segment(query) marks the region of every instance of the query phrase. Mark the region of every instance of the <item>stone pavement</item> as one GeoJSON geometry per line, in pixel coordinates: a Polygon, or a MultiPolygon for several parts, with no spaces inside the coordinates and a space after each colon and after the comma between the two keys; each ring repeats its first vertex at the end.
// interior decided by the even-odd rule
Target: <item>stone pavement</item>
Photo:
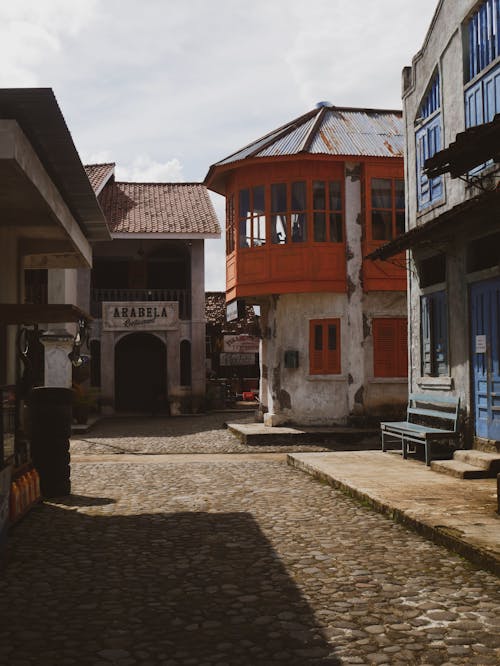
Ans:
{"type": "Polygon", "coordinates": [[[299,453],[289,454],[289,463],[300,469],[339,488],[383,513],[415,529],[426,536],[500,575],[500,517],[497,512],[497,478],[465,480],[434,472],[422,462],[402,459],[401,454],[376,451],[351,451],[327,453],[299,453]]]}
{"type": "MultiPolygon", "coordinates": [[[[497,578],[357,502],[337,490],[287,465],[284,454],[211,455],[208,444],[203,454],[172,453],[168,440],[162,443],[163,455],[108,454],[126,449],[131,439],[139,437],[132,421],[124,437],[106,437],[106,455],[75,453],[72,463],[72,496],[48,501],[31,512],[9,535],[9,565],[1,580],[0,664],[11,666],[166,666],[301,665],[453,665],[474,664],[486,666],[500,663],[500,592],[497,578]]],[[[210,434],[213,423],[200,420],[192,424],[193,448],[199,448],[204,424],[210,434]]],[[[190,437],[183,428],[179,438],[190,437]]]]}

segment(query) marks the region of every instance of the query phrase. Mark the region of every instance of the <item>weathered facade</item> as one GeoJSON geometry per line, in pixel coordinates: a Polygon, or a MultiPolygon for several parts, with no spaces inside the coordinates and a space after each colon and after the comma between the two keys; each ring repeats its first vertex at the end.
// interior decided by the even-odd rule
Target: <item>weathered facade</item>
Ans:
{"type": "Polygon", "coordinates": [[[463,430],[466,441],[500,441],[500,377],[499,362],[500,300],[500,202],[498,161],[500,150],[500,69],[500,3],[496,0],[442,0],[438,5],[423,47],[403,74],[403,98],[406,141],[406,166],[408,233],[372,255],[382,259],[409,248],[410,364],[410,390],[460,397],[464,420],[463,430]]]}
{"type": "Polygon", "coordinates": [[[82,293],[87,295],[89,308],[94,318],[91,337],[93,383],[100,387],[102,404],[106,412],[121,411],[153,412],[166,410],[173,415],[186,411],[198,410],[204,403],[206,369],[205,352],[204,239],[220,237],[220,228],[205,186],[195,183],[124,183],[115,181],[113,164],[86,166],[87,172],[103,209],[113,239],[111,243],[96,243],[93,248],[94,264],[92,273],[80,271],[79,278],[82,293]]]}
{"type": "Polygon", "coordinates": [[[392,262],[365,262],[363,256],[404,231],[403,152],[401,114],[394,111],[338,108],[323,102],[314,109],[212,166],[205,180],[208,187],[226,196],[226,281],[228,302],[239,300],[260,305],[262,342],[260,398],[266,423],[332,424],[396,412],[406,400],[406,273],[403,256],[392,262]]]}

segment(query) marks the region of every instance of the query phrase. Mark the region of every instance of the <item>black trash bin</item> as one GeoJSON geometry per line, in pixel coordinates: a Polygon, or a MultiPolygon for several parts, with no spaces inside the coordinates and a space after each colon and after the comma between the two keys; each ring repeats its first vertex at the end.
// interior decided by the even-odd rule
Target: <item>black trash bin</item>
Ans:
{"type": "Polygon", "coordinates": [[[49,387],[37,387],[31,391],[29,399],[31,429],[31,451],[34,465],[40,476],[40,483],[42,496],[47,498],[67,495],[71,493],[69,439],[71,435],[73,391],[69,388],[49,387]]]}

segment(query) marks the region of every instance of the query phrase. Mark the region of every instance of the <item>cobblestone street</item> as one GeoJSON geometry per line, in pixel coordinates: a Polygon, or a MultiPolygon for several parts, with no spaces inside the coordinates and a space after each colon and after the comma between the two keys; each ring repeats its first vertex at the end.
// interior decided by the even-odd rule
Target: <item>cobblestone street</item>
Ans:
{"type": "Polygon", "coordinates": [[[153,422],[143,441],[139,421],[109,421],[71,444],[80,461],[72,464],[72,496],[36,507],[10,534],[8,574],[0,581],[3,620],[0,625],[0,663],[12,666],[110,666],[189,666],[356,664],[477,664],[481,666],[500,664],[500,594],[498,579],[350,499],[339,492],[286,465],[285,455],[236,455],[249,452],[213,416],[153,422]],[[116,461],[103,462],[88,453],[187,453],[191,451],[208,455],[142,460],[116,455],[116,461]],[[230,456],[209,455],[232,451],[230,456]],[[162,435],[160,423],[169,425],[162,435]]]}

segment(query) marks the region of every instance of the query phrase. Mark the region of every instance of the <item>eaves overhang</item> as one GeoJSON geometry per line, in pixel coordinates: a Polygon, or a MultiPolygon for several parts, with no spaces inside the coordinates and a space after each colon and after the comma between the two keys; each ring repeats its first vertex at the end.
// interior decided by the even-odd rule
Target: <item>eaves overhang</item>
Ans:
{"type": "Polygon", "coordinates": [[[470,128],[456,135],[456,139],[446,148],[436,153],[425,161],[425,173],[430,179],[449,172],[452,178],[460,177],[480,165],[492,160],[496,162],[500,162],[500,114],[497,114],[491,122],[470,128]]]}
{"type": "Polygon", "coordinates": [[[461,203],[447,211],[423,224],[415,227],[388,243],[381,246],[366,256],[366,259],[377,260],[385,260],[399,253],[433,241],[446,234],[456,230],[459,225],[480,223],[491,218],[492,214],[500,215],[500,190],[497,189],[480,195],[461,203]]]}
{"type": "Polygon", "coordinates": [[[13,89],[0,89],[0,119],[16,121],[31,144],[48,175],[58,190],[83,233],[89,242],[108,240],[111,238],[104,216],[88,178],[52,89],[48,88],[15,88],[13,89]]]}

